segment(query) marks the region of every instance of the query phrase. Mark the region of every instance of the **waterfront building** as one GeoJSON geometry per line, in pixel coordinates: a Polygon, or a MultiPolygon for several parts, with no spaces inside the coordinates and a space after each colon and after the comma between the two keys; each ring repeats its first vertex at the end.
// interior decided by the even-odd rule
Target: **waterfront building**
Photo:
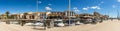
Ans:
{"type": "Polygon", "coordinates": [[[3,19],[7,19],[7,15],[6,14],[2,14],[1,16],[0,14],[0,18],[3,19]]]}
{"type": "Polygon", "coordinates": [[[62,12],[52,12],[46,16],[50,17],[48,18],[51,19],[62,19],[64,17],[64,13],[62,12]]]}
{"type": "Polygon", "coordinates": [[[68,11],[64,11],[66,17],[73,17],[71,18],[75,17],[75,15],[74,11],[68,11]],[[70,12],[70,14],[68,13],[70,12]]]}
{"type": "Polygon", "coordinates": [[[44,19],[46,16],[46,12],[36,12],[32,14],[35,14],[35,19],[44,19]]]}
{"type": "Polygon", "coordinates": [[[11,19],[20,19],[20,14],[12,14],[10,15],[11,19]]]}

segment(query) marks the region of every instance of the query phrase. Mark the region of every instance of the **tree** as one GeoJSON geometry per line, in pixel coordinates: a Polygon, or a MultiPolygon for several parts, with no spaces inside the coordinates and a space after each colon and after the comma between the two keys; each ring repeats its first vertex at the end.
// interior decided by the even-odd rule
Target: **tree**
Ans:
{"type": "Polygon", "coordinates": [[[8,11],[5,13],[8,20],[9,16],[10,12],[8,11]]]}
{"type": "MultiPolygon", "coordinates": [[[[9,19],[10,18],[9,14],[10,14],[8,10],[5,14],[6,14],[6,18],[9,19]]],[[[10,24],[10,21],[6,21],[6,24],[10,24]]]]}

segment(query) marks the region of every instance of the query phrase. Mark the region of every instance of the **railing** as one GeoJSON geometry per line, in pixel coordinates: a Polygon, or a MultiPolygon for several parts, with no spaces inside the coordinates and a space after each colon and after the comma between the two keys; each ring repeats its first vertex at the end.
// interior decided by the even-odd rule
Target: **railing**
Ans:
{"type": "Polygon", "coordinates": [[[1,20],[81,20],[79,19],[0,19],[1,20]]]}

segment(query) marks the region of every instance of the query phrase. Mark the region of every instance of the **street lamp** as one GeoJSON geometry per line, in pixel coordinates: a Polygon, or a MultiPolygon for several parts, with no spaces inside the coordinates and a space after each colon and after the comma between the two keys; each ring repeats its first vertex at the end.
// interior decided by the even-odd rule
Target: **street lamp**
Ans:
{"type": "Polygon", "coordinates": [[[69,1],[68,6],[68,15],[69,19],[68,17],[69,21],[69,26],[70,24],[70,12],[71,4],[71,0],[67,0],[69,1]]]}

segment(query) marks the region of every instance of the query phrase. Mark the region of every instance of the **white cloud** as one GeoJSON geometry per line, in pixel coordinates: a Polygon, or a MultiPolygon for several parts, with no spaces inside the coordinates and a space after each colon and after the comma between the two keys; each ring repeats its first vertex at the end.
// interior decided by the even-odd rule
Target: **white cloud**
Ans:
{"type": "Polygon", "coordinates": [[[100,3],[105,3],[103,1],[100,3]]]}
{"type": "Polygon", "coordinates": [[[46,10],[51,10],[53,9],[49,7],[45,7],[46,10]]]}
{"type": "Polygon", "coordinates": [[[97,4],[100,5],[102,4],[97,4]]]}
{"type": "Polygon", "coordinates": [[[86,7],[89,8],[91,7],[86,7]]]}
{"type": "Polygon", "coordinates": [[[98,6],[90,6],[92,7],[88,7],[82,8],[82,10],[86,10],[93,9],[99,9],[97,10],[102,9],[98,6]]]}
{"type": "Polygon", "coordinates": [[[53,4],[49,4],[47,5],[51,5],[53,4]]]}
{"type": "Polygon", "coordinates": [[[77,10],[76,8],[75,12],[79,12],[78,8],[77,10]]]}
{"type": "Polygon", "coordinates": [[[113,8],[116,8],[116,5],[112,5],[113,8]]]}
{"type": "Polygon", "coordinates": [[[72,8],[75,9],[77,9],[77,7],[72,8]]]}
{"type": "Polygon", "coordinates": [[[79,12],[80,10],[77,9],[79,8],[75,7],[73,8],[75,12],[79,12]]]}
{"type": "Polygon", "coordinates": [[[102,8],[98,8],[96,9],[100,9],[102,8]]]}
{"type": "Polygon", "coordinates": [[[83,8],[83,10],[88,10],[90,8],[83,8]]]}
{"type": "Polygon", "coordinates": [[[43,3],[40,1],[36,2],[39,3],[43,3]]]}
{"type": "Polygon", "coordinates": [[[119,2],[120,2],[120,0],[116,0],[119,2]]]}
{"type": "Polygon", "coordinates": [[[104,3],[103,1],[98,4],[99,5],[100,5],[104,3]]]}
{"type": "Polygon", "coordinates": [[[10,13],[13,14],[17,14],[17,12],[13,12],[15,13],[10,13]]]}
{"type": "Polygon", "coordinates": [[[102,9],[98,6],[92,6],[91,9],[102,9]]]}

